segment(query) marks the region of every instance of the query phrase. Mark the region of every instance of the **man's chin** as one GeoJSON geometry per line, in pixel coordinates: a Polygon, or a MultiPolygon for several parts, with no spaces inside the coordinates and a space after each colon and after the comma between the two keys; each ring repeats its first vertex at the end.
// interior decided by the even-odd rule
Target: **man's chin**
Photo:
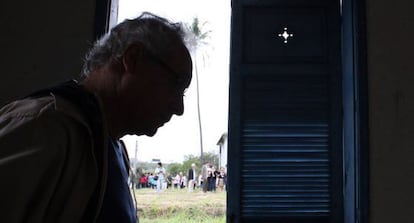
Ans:
{"type": "Polygon", "coordinates": [[[139,135],[137,136],[144,135],[150,137],[154,136],[157,132],[159,128],[163,126],[166,123],[161,123],[163,124],[154,125],[150,126],[148,125],[144,127],[145,126],[140,126],[140,128],[134,128],[134,129],[132,134],[139,135]]]}
{"type": "Polygon", "coordinates": [[[151,128],[149,128],[149,130],[144,134],[150,137],[154,136],[156,133],[158,129],[164,126],[165,122],[164,122],[160,124],[151,128]]]}
{"type": "Polygon", "coordinates": [[[158,129],[159,128],[155,128],[153,129],[152,129],[146,132],[145,135],[149,137],[151,137],[155,135],[158,129]]]}
{"type": "Polygon", "coordinates": [[[156,133],[158,129],[159,128],[155,128],[151,129],[144,129],[131,131],[128,133],[127,134],[135,135],[139,136],[143,136],[144,135],[150,137],[154,136],[156,133]]]}

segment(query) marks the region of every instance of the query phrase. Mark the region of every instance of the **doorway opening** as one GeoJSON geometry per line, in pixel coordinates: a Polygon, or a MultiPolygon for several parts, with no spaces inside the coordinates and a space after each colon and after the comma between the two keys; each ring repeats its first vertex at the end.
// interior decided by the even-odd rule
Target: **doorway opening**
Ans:
{"type": "Polygon", "coordinates": [[[194,41],[191,31],[191,27],[197,26],[203,38],[194,38],[198,45],[190,49],[193,61],[193,79],[185,94],[184,101],[184,114],[180,117],[175,116],[167,123],[157,131],[154,137],[128,135],[122,138],[126,145],[131,161],[131,168],[135,176],[131,181],[131,186],[135,191],[139,212],[140,221],[156,218],[158,223],[164,219],[168,222],[173,222],[172,218],[179,218],[176,222],[184,222],[179,219],[195,219],[187,222],[226,222],[226,191],[225,182],[227,163],[227,142],[229,71],[230,37],[230,0],[197,1],[189,0],[172,1],[166,0],[120,0],[111,2],[111,12],[109,24],[113,26],[125,20],[139,16],[143,12],[149,12],[167,19],[173,22],[180,22],[184,27],[188,28],[190,41],[194,41]],[[157,193],[150,181],[158,162],[162,163],[167,172],[167,179],[162,193],[157,193]],[[216,169],[215,187],[203,192],[200,177],[202,170],[202,165],[208,162],[213,173],[216,169]],[[194,188],[190,188],[188,179],[193,162],[195,166],[196,181],[194,188]],[[147,181],[144,185],[140,184],[140,177],[147,177],[147,181]]]}

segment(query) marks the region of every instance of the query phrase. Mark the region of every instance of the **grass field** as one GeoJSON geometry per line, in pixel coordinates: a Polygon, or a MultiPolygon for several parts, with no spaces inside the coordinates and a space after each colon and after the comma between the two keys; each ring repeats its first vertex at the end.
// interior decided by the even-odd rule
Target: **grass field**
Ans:
{"type": "Polygon", "coordinates": [[[225,223],[226,219],[225,215],[226,211],[226,193],[221,191],[204,193],[199,190],[195,190],[194,192],[188,192],[187,189],[168,189],[158,194],[154,189],[137,189],[135,193],[138,206],[138,215],[141,223],[221,223],[225,223]]]}

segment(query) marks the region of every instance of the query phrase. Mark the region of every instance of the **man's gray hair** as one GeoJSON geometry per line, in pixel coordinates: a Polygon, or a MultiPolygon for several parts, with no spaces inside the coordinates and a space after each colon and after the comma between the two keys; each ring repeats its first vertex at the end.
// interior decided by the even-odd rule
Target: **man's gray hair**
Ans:
{"type": "Polygon", "coordinates": [[[138,18],[126,20],[112,28],[110,32],[106,34],[98,40],[87,54],[85,58],[82,72],[82,76],[86,77],[93,71],[99,68],[113,59],[117,61],[120,61],[124,52],[131,44],[140,43],[152,54],[161,58],[167,56],[172,47],[177,44],[181,44],[185,45],[185,30],[181,23],[173,23],[164,18],[155,15],[148,12],[144,12],[138,18]]]}

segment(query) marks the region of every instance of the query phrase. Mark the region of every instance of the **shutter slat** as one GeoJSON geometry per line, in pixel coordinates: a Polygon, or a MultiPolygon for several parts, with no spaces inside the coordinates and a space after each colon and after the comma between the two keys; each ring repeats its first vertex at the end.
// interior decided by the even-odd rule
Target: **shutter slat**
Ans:
{"type": "Polygon", "coordinates": [[[330,212],[330,178],[329,135],[327,85],[325,75],[316,75],[296,77],[282,75],[263,79],[256,78],[245,82],[244,103],[244,110],[248,118],[243,122],[242,137],[242,164],[241,175],[242,191],[241,195],[242,213],[246,216],[267,216],[288,217],[293,215],[298,216],[328,216],[330,212]]]}

